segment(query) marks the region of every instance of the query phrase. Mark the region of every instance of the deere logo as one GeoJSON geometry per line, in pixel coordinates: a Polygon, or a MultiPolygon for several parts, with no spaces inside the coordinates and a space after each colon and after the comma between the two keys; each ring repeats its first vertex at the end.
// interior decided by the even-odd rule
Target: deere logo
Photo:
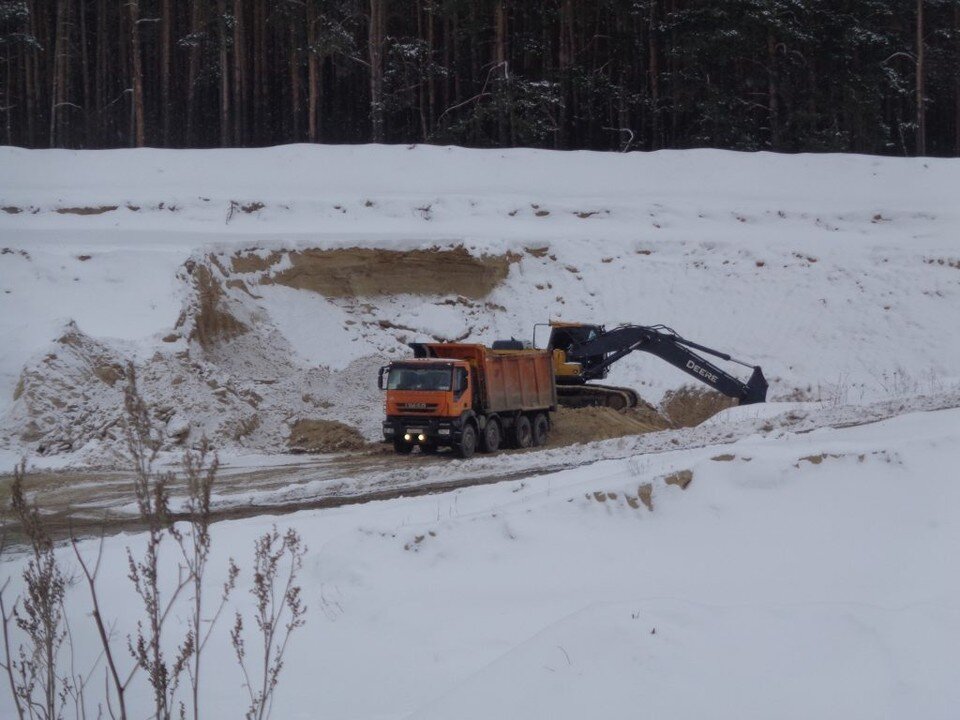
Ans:
{"type": "Polygon", "coordinates": [[[696,374],[712,383],[718,383],[718,376],[712,373],[698,365],[692,360],[688,360],[686,364],[686,368],[696,374]]]}

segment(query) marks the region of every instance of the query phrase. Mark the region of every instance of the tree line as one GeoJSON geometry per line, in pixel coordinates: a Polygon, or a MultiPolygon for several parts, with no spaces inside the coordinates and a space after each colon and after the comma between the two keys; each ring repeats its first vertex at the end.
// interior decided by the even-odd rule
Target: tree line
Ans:
{"type": "Polygon", "coordinates": [[[484,147],[528,146],[566,149],[652,149],[708,146],[741,150],[830,151],[909,155],[960,155],[960,0],[496,0],[0,0],[0,133],[7,144],[34,147],[246,147],[292,142],[429,142],[484,147]]]}

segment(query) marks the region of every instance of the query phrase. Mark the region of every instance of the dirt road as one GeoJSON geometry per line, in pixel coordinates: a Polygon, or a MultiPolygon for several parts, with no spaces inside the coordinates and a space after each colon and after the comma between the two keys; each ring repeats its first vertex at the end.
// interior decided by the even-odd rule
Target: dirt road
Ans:
{"type": "MultiPolygon", "coordinates": [[[[212,502],[217,520],[275,514],[434,493],[552,473],[569,468],[640,455],[731,443],[748,436],[776,438],[784,433],[807,433],[822,427],[842,427],[866,424],[909,412],[936,410],[960,406],[960,394],[878,403],[868,406],[822,407],[785,405],[783,413],[772,418],[769,413],[724,420],[710,420],[696,427],[628,435],[612,440],[532,450],[509,451],[493,456],[479,456],[463,461],[446,454],[397,456],[378,445],[365,452],[307,457],[282,455],[256,467],[225,464],[221,470],[212,502]]],[[[28,473],[26,487],[29,496],[43,511],[52,535],[57,539],[80,535],[136,530],[139,525],[132,490],[132,473],[122,470],[94,471],[61,471],[28,473]]],[[[183,478],[177,476],[170,487],[174,511],[181,507],[185,492],[183,478]]],[[[0,502],[7,508],[11,475],[0,475],[0,502]]],[[[9,525],[12,542],[17,543],[17,527],[9,525]]]]}
{"type": "MultiPolygon", "coordinates": [[[[463,465],[448,455],[412,455],[399,458],[391,453],[369,451],[360,453],[321,456],[298,462],[280,455],[276,464],[252,468],[224,466],[218,475],[213,505],[215,518],[219,520],[290,512],[450,491],[457,488],[522,478],[573,466],[569,461],[557,460],[499,469],[478,461],[475,473],[468,466],[461,472],[450,473],[450,465],[463,465]]],[[[133,473],[121,470],[89,471],[30,472],[24,481],[28,497],[42,509],[48,530],[55,539],[113,533],[141,528],[133,493],[133,473]]],[[[177,510],[186,494],[185,479],[176,474],[170,488],[175,518],[183,515],[177,510]]],[[[0,500],[7,506],[12,475],[0,475],[0,500]]],[[[21,539],[16,524],[11,522],[9,539],[14,545],[21,539]]]]}
{"type": "MultiPolygon", "coordinates": [[[[578,462],[575,458],[564,456],[549,460],[543,455],[578,443],[635,435],[660,429],[665,426],[605,408],[562,409],[557,413],[554,430],[545,450],[516,450],[460,462],[449,451],[434,455],[396,456],[387,445],[370,445],[361,450],[313,456],[278,455],[257,467],[224,464],[219,474],[214,499],[215,512],[219,518],[278,513],[444,491],[562,469],[578,462]]],[[[28,495],[42,509],[52,533],[58,537],[96,532],[106,525],[112,531],[137,527],[137,511],[133,496],[131,472],[122,468],[95,472],[79,470],[35,472],[28,474],[25,484],[28,495]]],[[[184,478],[175,475],[170,491],[175,508],[186,492],[184,478]]],[[[0,503],[6,508],[12,475],[0,475],[0,503]]]]}

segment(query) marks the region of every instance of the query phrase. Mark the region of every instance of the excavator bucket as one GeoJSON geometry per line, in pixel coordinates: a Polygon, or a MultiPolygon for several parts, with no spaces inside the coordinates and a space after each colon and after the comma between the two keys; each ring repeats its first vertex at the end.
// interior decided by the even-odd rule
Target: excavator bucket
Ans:
{"type": "Polygon", "coordinates": [[[755,366],[746,387],[746,391],[740,400],[740,405],[745,405],[765,402],[768,388],[768,384],[760,366],[755,366]]]}

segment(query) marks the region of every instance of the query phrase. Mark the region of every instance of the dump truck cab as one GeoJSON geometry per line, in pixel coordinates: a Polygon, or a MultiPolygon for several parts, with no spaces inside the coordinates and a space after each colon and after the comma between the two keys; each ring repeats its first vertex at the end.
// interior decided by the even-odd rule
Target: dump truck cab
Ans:
{"type": "Polygon", "coordinates": [[[392,443],[396,452],[407,455],[417,446],[423,453],[431,453],[442,447],[451,447],[462,457],[469,457],[478,449],[490,453],[507,444],[522,447],[543,444],[550,427],[549,414],[556,406],[556,390],[550,353],[528,349],[520,352],[500,351],[476,344],[454,343],[413,343],[414,357],[395,361],[379,369],[378,385],[385,393],[385,419],[382,425],[384,441],[392,443]]]}
{"type": "Polygon", "coordinates": [[[392,363],[380,369],[380,387],[386,391],[385,404],[387,418],[383,424],[384,439],[393,442],[399,452],[410,451],[416,444],[430,452],[441,445],[453,445],[461,439],[464,418],[469,416],[473,404],[470,365],[466,361],[441,359],[411,359],[392,363]]]}

